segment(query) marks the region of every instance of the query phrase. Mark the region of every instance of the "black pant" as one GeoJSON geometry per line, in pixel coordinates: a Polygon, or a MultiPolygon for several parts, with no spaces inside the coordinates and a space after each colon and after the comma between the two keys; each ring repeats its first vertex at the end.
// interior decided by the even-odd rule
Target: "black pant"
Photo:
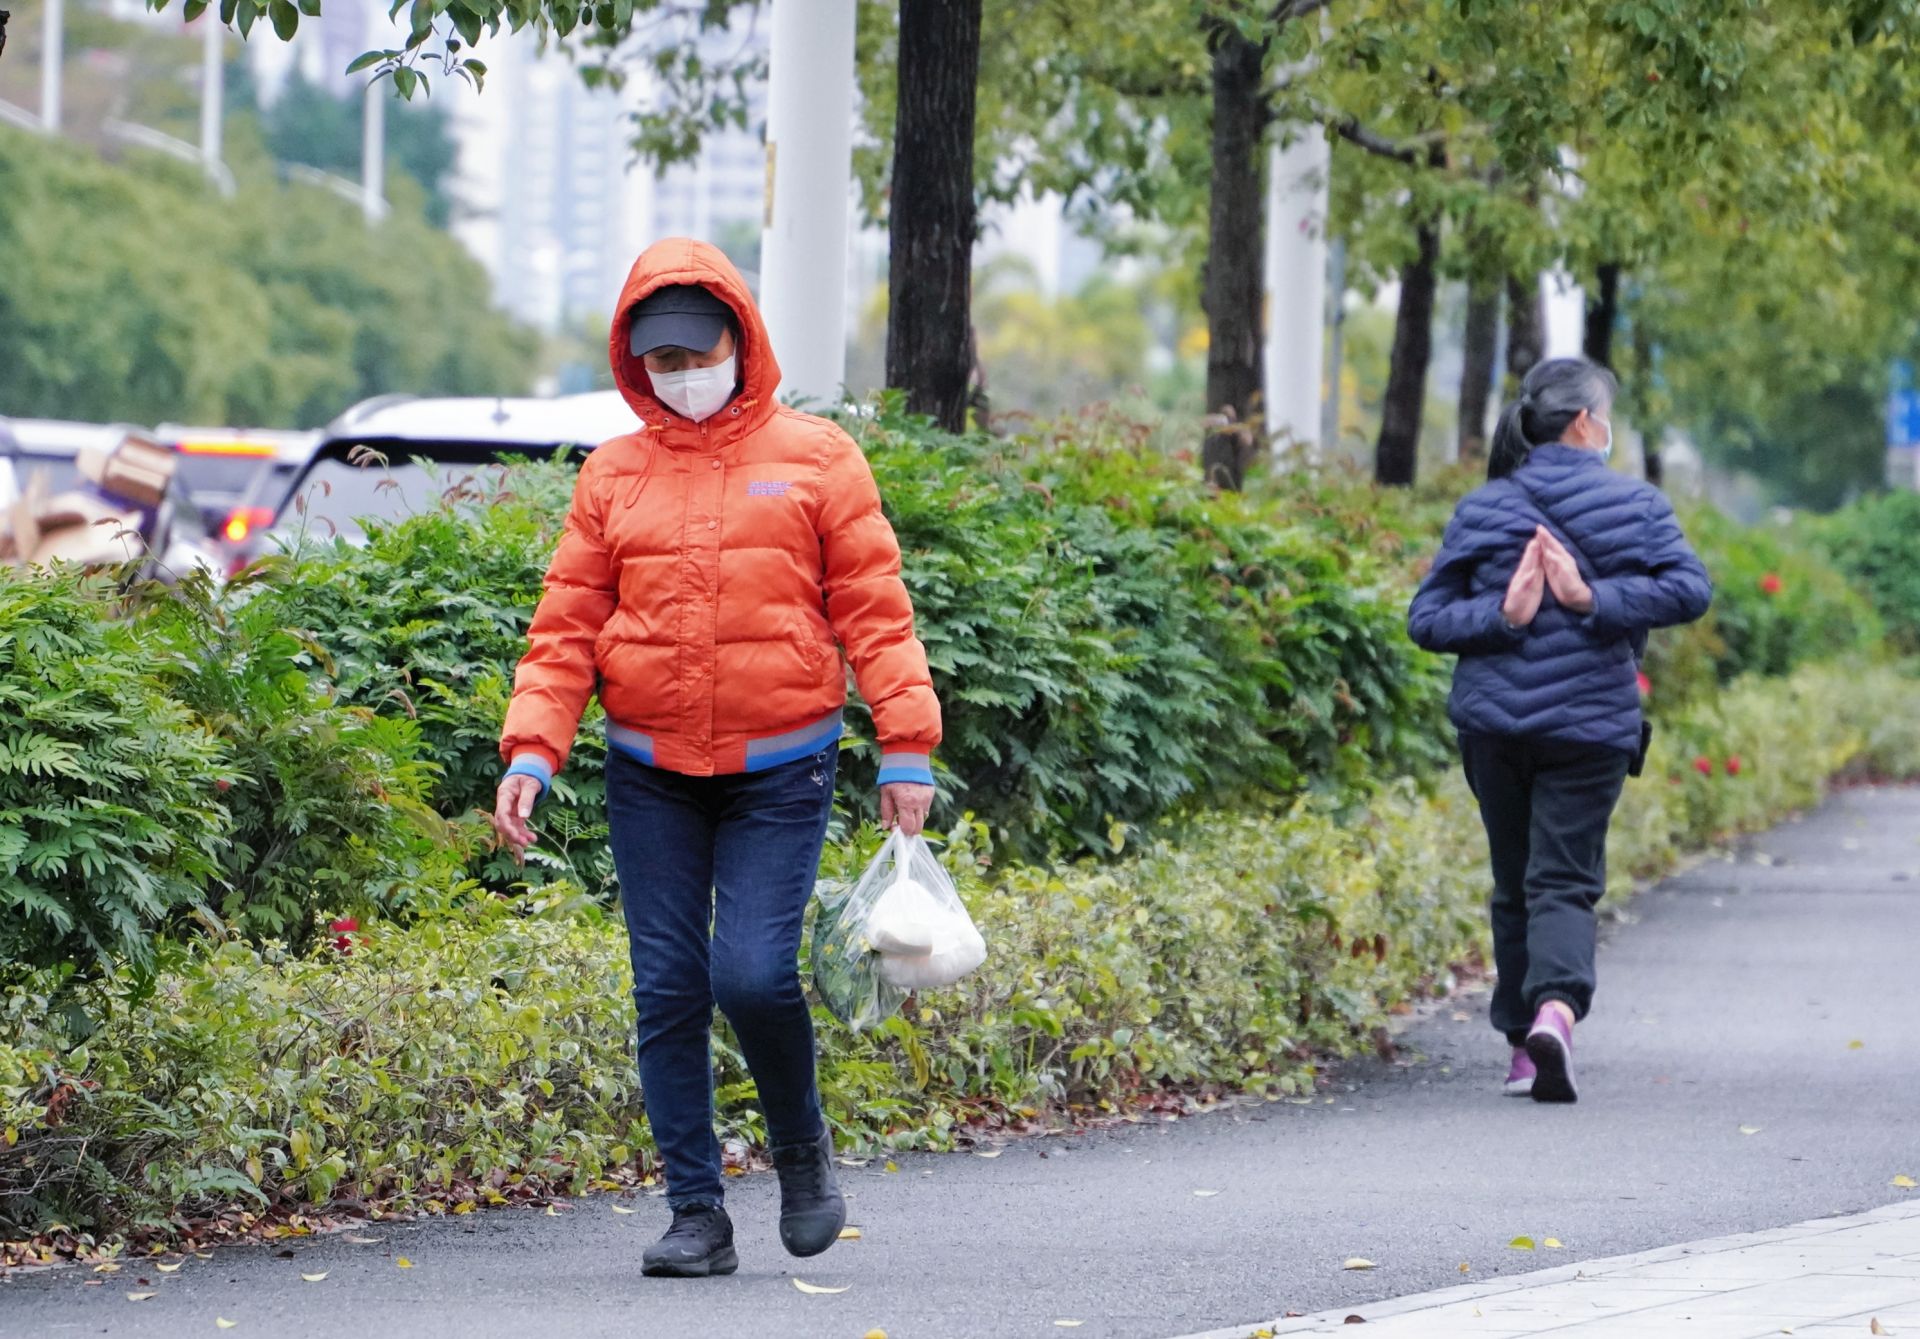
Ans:
{"type": "Polygon", "coordinates": [[[1618,749],[1535,738],[1463,735],[1460,742],[1467,779],[1478,801],[1489,840],[1494,881],[1491,918],[1498,981],[1490,1009],[1491,1023],[1515,1045],[1521,1044],[1541,1003],[1557,998],[1571,1007],[1577,1019],[1587,1016],[1595,986],[1595,908],[1605,889],[1605,851],[1608,826],[1632,760],[1618,749]]]}

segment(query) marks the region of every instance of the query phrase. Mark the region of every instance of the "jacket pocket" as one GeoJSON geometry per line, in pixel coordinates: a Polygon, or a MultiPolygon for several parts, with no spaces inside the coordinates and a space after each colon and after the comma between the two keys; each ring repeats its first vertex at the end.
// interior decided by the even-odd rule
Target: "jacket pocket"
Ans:
{"type": "Polygon", "coordinates": [[[792,637],[796,643],[803,662],[810,672],[818,675],[826,660],[826,652],[817,633],[801,608],[792,608],[789,614],[789,625],[792,637]]]}

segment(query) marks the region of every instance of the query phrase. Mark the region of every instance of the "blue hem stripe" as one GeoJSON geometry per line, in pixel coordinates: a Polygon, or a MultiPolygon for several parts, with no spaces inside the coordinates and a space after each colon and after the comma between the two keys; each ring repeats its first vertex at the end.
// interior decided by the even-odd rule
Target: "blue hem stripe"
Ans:
{"type": "Polygon", "coordinates": [[[789,745],[776,751],[754,754],[750,751],[745,770],[750,773],[768,770],[823,751],[835,745],[845,732],[842,720],[837,714],[816,736],[789,745]]]}
{"type": "Polygon", "coordinates": [[[653,748],[631,744],[610,734],[608,735],[608,745],[623,755],[648,766],[655,766],[653,748]]]}
{"type": "Polygon", "coordinates": [[[623,726],[610,719],[606,722],[605,733],[609,747],[647,766],[655,766],[655,741],[651,735],[623,726]]]}

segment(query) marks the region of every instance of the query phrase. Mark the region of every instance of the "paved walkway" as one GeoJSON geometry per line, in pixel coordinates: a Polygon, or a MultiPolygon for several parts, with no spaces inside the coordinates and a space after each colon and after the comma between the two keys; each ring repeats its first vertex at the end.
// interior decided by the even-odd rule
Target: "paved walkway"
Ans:
{"type": "Polygon", "coordinates": [[[1186,1339],[1247,1339],[1248,1335],[1351,1333],[1347,1326],[1364,1321],[1369,1339],[1453,1339],[1457,1336],[1563,1336],[1568,1339],[1686,1336],[1696,1339],[1769,1339],[1773,1336],[1920,1335],[1920,1204],[1897,1204],[1874,1211],[1556,1268],[1486,1284],[1467,1285],[1373,1305],[1337,1308],[1311,1316],[1215,1331],[1186,1339]]]}
{"type": "MultiPolygon", "coordinates": [[[[1497,1095],[1507,1056],[1471,1000],[1412,1028],[1404,1063],[1353,1065],[1312,1105],[1245,1103],[1199,1119],[1012,1144],[998,1157],[907,1155],[845,1173],[861,1238],[806,1263],[784,1256],[774,1235],[775,1186],[762,1175],[729,1185],[743,1265],[733,1279],[681,1282],[643,1279],[637,1257],[667,1221],[662,1200],[586,1198],[557,1215],[504,1211],[376,1228],[293,1247],[234,1247],[171,1271],[101,1276],[68,1269],[0,1281],[0,1338],[90,1335],[156,1339],[221,1334],[307,1339],[637,1339],[746,1335],[788,1339],[854,1339],[877,1327],[894,1339],[1163,1339],[1295,1313],[1388,1314],[1383,1302],[1464,1284],[1511,1283],[1540,1270],[1872,1209],[1920,1196],[1890,1183],[1920,1173],[1915,1046],[1920,1007],[1920,791],[1854,791],[1726,861],[1707,862],[1643,895],[1602,952],[1597,1014],[1580,1032],[1584,1100],[1554,1109],[1497,1095]],[[1373,1270],[1343,1269],[1352,1256],[1375,1261],[1373,1270]],[[844,1292],[803,1293],[795,1280],[844,1292]],[[1524,1233],[1541,1249],[1511,1249],[1524,1233]]],[[[1633,1335],[1722,1333],[1638,1325],[1633,1335]]]]}

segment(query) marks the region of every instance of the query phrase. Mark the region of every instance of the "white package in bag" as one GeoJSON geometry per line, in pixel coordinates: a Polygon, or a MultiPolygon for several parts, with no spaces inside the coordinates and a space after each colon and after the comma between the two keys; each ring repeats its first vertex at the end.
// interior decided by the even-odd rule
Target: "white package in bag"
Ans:
{"type": "Polygon", "coordinates": [[[880,976],[888,985],[908,990],[949,986],[983,964],[987,947],[959,896],[953,882],[922,836],[907,837],[896,830],[890,837],[875,865],[893,860],[893,876],[868,915],[866,930],[869,943],[880,955],[880,976]]]}

